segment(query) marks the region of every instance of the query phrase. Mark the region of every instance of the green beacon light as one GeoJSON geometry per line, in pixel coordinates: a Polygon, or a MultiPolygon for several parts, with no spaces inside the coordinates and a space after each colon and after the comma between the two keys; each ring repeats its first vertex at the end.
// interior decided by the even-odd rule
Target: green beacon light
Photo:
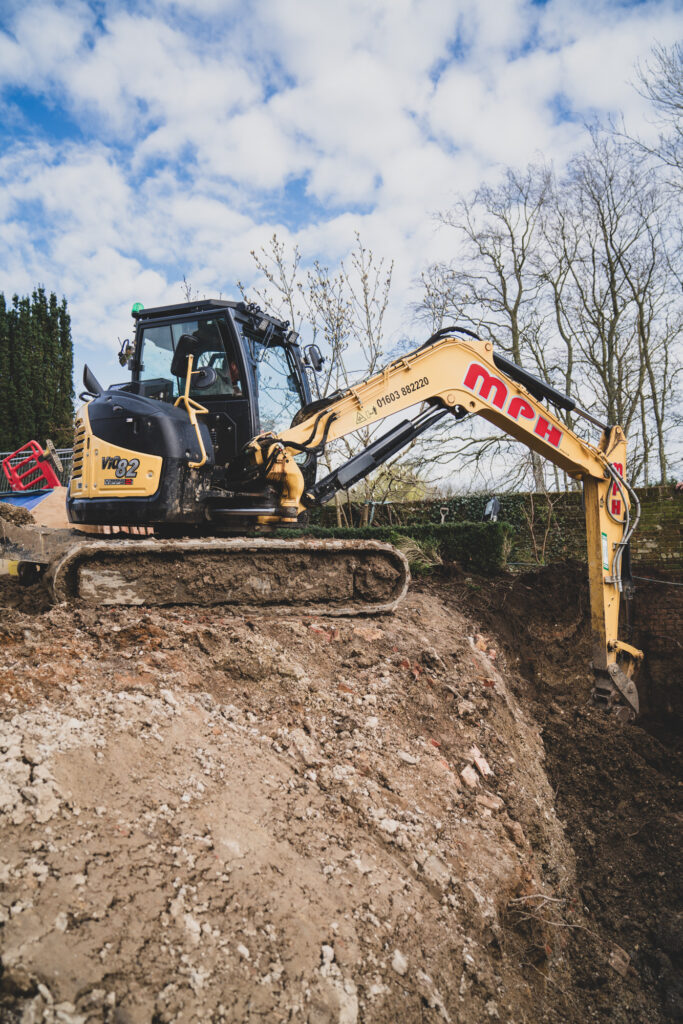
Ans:
{"type": "Polygon", "coordinates": [[[144,305],[140,302],[135,302],[132,307],[131,314],[133,316],[138,313],[142,312],[144,309],[144,305]]]}

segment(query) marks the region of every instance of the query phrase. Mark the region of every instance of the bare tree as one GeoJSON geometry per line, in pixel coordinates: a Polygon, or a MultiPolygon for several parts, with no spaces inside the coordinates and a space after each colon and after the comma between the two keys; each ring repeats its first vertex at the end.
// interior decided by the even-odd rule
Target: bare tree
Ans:
{"type": "MultiPolygon", "coordinates": [[[[509,169],[498,186],[482,186],[469,198],[461,198],[452,209],[438,215],[442,223],[455,229],[459,237],[458,256],[450,265],[435,264],[423,274],[423,298],[417,313],[436,330],[448,320],[473,328],[480,336],[489,338],[518,364],[526,362],[543,373],[547,370],[541,338],[543,327],[542,305],[539,298],[541,285],[536,262],[544,212],[552,193],[552,176],[548,168],[530,165],[523,173],[509,169]]],[[[453,457],[467,464],[478,477],[482,470],[482,451],[490,458],[505,453],[509,470],[507,483],[517,486],[531,468],[534,487],[541,492],[546,487],[543,460],[500,434],[485,434],[480,423],[470,422],[451,431],[454,440],[449,447],[453,457]]]]}
{"type": "MultiPolygon", "coordinates": [[[[393,263],[374,255],[356,232],[354,245],[348,257],[332,270],[317,260],[304,272],[301,254],[296,246],[290,251],[274,234],[268,245],[251,254],[262,281],[251,289],[248,295],[274,314],[289,319],[295,329],[305,333],[308,339],[321,345],[327,356],[322,373],[312,378],[314,394],[322,398],[346,389],[378,371],[386,360],[384,321],[390,298],[393,263]]],[[[390,500],[394,494],[406,493],[406,489],[426,488],[424,460],[407,450],[354,488],[354,499],[369,502],[390,500]]],[[[329,470],[367,446],[383,428],[381,423],[363,427],[327,446],[322,460],[329,470]]],[[[342,503],[337,501],[338,521],[344,515],[342,503]]],[[[246,287],[239,282],[240,293],[247,299],[246,287]]]]}
{"type": "Polygon", "coordinates": [[[181,289],[185,302],[191,302],[197,300],[199,297],[199,293],[187,279],[186,274],[183,274],[181,289]]]}
{"type": "MultiPolygon", "coordinates": [[[[464,244],[457,263],[432,265],[423,276],[423,298],[417,312],[435,330],[450,320],[463,322],[572,397],[605,422],[622,424],[630,439],[630,477],[635,480],[667,479],[670,443],[677,422],[674,410],[680,374],[681,307],[674,234],[670,225],[670,194],[663,188],[651,160],[627,141],[596,129],[589,132],[587,148],[574,159],[559,182],[546,167],[530,167],[523,175],[509,171],[498,188],[479,188],[470,199],[461,200],[440,220],[457,230],[464,244]]],[[[491,436],[481,424],[463,422],[454,428],[443,427],[442,455],[457,460],[472,471],[477,482],[487,480],[482,471],[484,457],[500,466],[500,456],[505,453],[505,469],[498,479],[506,487],[521,487],[530,464],[535,488],[542,491],[547,474],[539,458],[510,458],[511,443],[491,436]]],[[[558,412],[572,430],[581,428],[571,412],[558,412]]],[[[555,489],[570,485],[566,475],[553,471],[555,489]]]]}
{"type": "MultiPolygon", "coordinates": [[[[665,226],[667,205],[652,167],[632,147],[598,131],[591,132],[590,147],[574,160],[559,186],[545,222],[542,277],[547,284],[557,332],[575,376],[574,396],[608,422],[621,424],[633,440],[631,477],[648,479],[651,470],[649,454],[652,433],[658,450],[660,479],[667,477],[666,439],[669,423],[666,412],[679,372],[674,346],[680,327],[679,305],[673,296],[665,226]]],[[[572,390],[568,379],[565,390],[572,390]]]]}
{"type": "MultiPolygon", "coordinates": [[[[275,316],[290,323],[293,329],[298,331],[305,314],[301,307],[302,287],[300,272],[301,254],[298,246],[294,246],[290,256],[285,245],[274,232],[267,246],[262,246],[258,251],[252,250],[250,254],[263,280],[260,286],[252,286],[250,297],[275,316]]],[[[247,299],[245,287],[239,280],[237,286],[243,298],[247,299]]]]}
{"type": "Polygon", "coordinates": [[[654,47],[649,60],[637,66],[637,91],[652,103],[660,133],[656,145],[648,145],[637,139],[633,140],[640,149],[656,157],[669,170],[668,183],[680,193],[683,189],[683,44],[679,42],[668,48],[659,44],[654,47]]]}

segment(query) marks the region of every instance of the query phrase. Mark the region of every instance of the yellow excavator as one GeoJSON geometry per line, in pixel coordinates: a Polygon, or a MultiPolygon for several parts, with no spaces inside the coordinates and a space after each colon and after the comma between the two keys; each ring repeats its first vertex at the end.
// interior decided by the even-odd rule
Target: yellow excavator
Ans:
{"type": "Polygon", "coordinates": [[[492,344],[461,328],[444,328],[419,347],[353,387],[313,401],[307,371],[320,372],[323,357],[316,345],[302,346],[289,325],[244,302],[205,300],[149,309],[134,305],[135,339],[123,343],[119,361],[130,370],[131,380],[103,389],[86,365],[82,406],[76,416],[73,468],[68,488],[67,511],[75,530],[51,531],[2,524],[5,569],[25,579],[45,575],[54,598],[96,605],[240,604],[339,614],[392,610],[405,594],[410,576],[403,555],[386,543],[267,536],[281,527],[296,530],[306,524],[308,510],[355,484],[445,417],[481,416],[583,483],[597,696],[631,716],[638,712],[638,695],[632,677],[643,653],[618,638],[620,596],[630,585],[628,546],[639,517],[638,499],[626,478],[626,439],[620,426],[603,424],[573,400],[494,351],[492,344]],[[401,421],[337,469],[316,480],[316,461],[330,441],[415,406],[418,414],[401,421]],[[582,416],[601,431],[597,444],[580,438],[547,405],[582,416]],[[128,528],[127,536],[86,536],[77,530],[115,526],[128,528]]]}

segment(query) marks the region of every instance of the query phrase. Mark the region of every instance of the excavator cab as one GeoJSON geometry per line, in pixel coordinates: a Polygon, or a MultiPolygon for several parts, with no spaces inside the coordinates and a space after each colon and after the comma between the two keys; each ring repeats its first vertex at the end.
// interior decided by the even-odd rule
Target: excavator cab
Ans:
{"type": "Polygon", "coordinates": [[[265,315],[256,307],[244,304],[209,300],[204,302],[137,311],[135,356],[132,362],[132,382],[139,393],[173,403],[184,390],[185,364],[174,360],[181,337],[195,338],[194,370],[211,369],[216,378],[209,384],[197,379],[191,382],[190,396],[208,407],[206,422],[211,432],[218,463],[235,456],[254,435],[267,430],[278,432],[289,427],[295,414],[311,400],[308,381],[304,372],[296,333],[288,330],[288,324],[265,315]]]}
{"type": "MultiPolygon", "coordinates": [[[[133,308],[136,327],[134,344],[127,349],[131,380],[103,391],[89,375],[88,402],[77,414],[75,466],[67,501],[69,518],[76,524],[127,525],[152,522],[167,527],[202,523],[243,525],[244,518],[252,518],[267,505],[268,494],[251,493],[249,501],[233,501],[240,454],[251,438],[266,431],[281,433],[312,400],[297,338],[287,323],[267,315],[254,305],[216,300],[203,301],[149,309],[133,308]],[[188,401],[194,408],[195,418],[188,417],[188,401]],[[188,355],[192,356],[192,369],[188,379],[188,355]]],[[[315,474],[315,455],[300,458],[302,471],[312,484],[315,474]]]]}

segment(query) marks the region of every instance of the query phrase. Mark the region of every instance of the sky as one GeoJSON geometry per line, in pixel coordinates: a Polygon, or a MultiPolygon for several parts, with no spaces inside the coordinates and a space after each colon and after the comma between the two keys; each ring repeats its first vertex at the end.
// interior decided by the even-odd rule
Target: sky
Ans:
{"type": "Polygon", "coordinates": [[[125,377],[116,361],[117,339],[131,335],[130,306],[183,301],[183,275],[201,295],[239,298],[235,282],[258,283],[250,251],[262,247],[273,234],[300,247],[305,261],[334,265],[351,250],[356,230],[377,255],[396,261],[388,321],[389,341],[424,333],[412,314],[421,270],[433,261],[453,258],[453,237],[434,216],[484,181],[493,182],[505,166],[550,159],[559,170],[585,141],[585,123],[623,111],[630,128],[647,134],[648,107],[633,88],[634,66],[657,42],[669,45],[683,35],[683,4],[674,0],[349,0],[107,0],[51,2],[0,0],[0,292],[26,294],[37,284],[66,297],[71,311],[77,385],[86,360],[105,385],[125,377]]]}

